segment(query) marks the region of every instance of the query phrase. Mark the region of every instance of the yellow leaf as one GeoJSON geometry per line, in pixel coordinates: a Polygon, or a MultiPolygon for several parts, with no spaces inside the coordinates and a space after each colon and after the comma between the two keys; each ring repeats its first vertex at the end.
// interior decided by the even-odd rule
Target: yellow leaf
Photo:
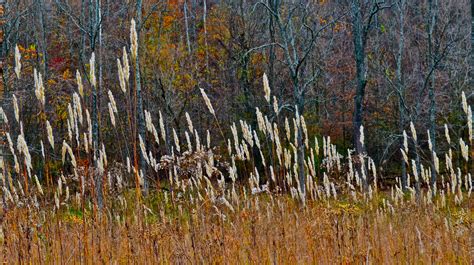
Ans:
{"type": "Polygon", "coordinates": [[[63,73],[63,79],[64,79],[66,80],[71,78],[72,76],[72,75],[69,69],[66,69],[63,73]]]}

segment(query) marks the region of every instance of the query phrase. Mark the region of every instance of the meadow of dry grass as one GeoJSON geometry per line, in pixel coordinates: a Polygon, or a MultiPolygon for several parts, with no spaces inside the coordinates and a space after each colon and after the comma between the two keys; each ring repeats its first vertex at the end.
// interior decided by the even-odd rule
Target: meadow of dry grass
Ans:
{"type": "Polygon", "coordinates": [[[2,232],[0,240],[1,258],[7,264],[40,264],[49,263],[72,264],[151,264],[158,263],[237,264],[292,264],[296,263],[323,264],[471,264],[473,259],[472,244],[474,216],[474,199],[466,200],[460,207],[448,202],[445,207],[439,207],[434,204],[421,204],[406,202],[396,205],[382,198],[383,194],[365,202],[357,202],[347,199],[310,202],[303,208],[300,203],[284,195],[259,194],[242,200],[231,208],[221,203],[214,204],[208,201],[192,204],[183,199],[170,199],[166,201],[164,196],[149,196],[151,201],[143,202],[141,209],[117,205],[115,209],[108,209],[99,215],[88,210],[84,213],[71,204],[56,212],[46,207],[37,211],[29,207],[4,212],[2,218],[2,232]]]}

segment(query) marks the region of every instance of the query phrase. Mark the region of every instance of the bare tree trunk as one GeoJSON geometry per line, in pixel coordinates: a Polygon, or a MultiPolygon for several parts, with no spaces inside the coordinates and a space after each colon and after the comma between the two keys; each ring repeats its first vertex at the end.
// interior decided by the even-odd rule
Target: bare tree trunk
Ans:
{"type": "Polygon", "coordinates": [[[183,4],[184,15],[185,19],[185,23],[186,39],[187,46],[188,52],[188,54],[191,54],[191,49],[190,38],[189,31],[188,14],[188,5],[186,0],[185,0],[183,4]]]}
{"type": "Polygon", "coordinates": [[[353,124],[354,144],[357,154],[361,155],[366,152],[364,146],[360,140],[361,135],[360,132],[360,128],[363,123],[363,100],[365,93],[365,89],[367,82],[367,73],[365,49],[364,30],[360,3],[356,0],[352,0],[352,24],[353,30],[354,52],[356,67],[356,77],[357,83],[356,92],[354,100],[354,111],[353,124]]]}
{"type": "MultiPolygon", "coordinates": [[[[471,0],[471,37],[470,66],[470,74],[469,76],[470,80],[470,84],[471,90],[474,86],[474,0],[471,0]]],[[[472,170],[470,172],[474,171],[474,139],[470,138],[469,140],[471,147],[470,157],[471,161],[468,170],[472,170]]],[[[472,118],[474,121],[474,115],[472,118]]],[[[473,183],[474,185],[474,180],[473,183]]]]}
{"type": "MultiPolygon", "coordinates": [[[[353,128],[353,139],[355,150],[357,155],[363,157],[365,153],[365,146],[361,139],[362,134],[361,134],[363,122],[363,102],[367,80],[367,69],[365,49],[366,40],[364,24],[362,14],[362,6],[358,0],[352,0],[351,6],[352,18],[352,30],[354,46],[354,54],[356,66],[356,91],[354,99],[353,128]]],[[[362,173],[365,172],[364,167],[363,158],[360,162],[356,163],[356,169],[360,177],[361,177],[364,190],[368,190],[368,183],[367,176],[362,173]]]]}
{"type": "Polygon", "coordinates": [[[434,155],[436,151],[436,110],[435,87],[435,82],[436,78],[435,73],[435,55],[433,39],[433,35],[434,31],[437,21],[437,12],[438,14],[437,5],[437,0],[428,0],[429,10],[428,27],[428,57],[431,74],[431,78],[428,85],[430,104],[429,112],[430,134],[432,149],[431,172],[431,178],[430,183],[433,193],[436,182],[436,172],[434,160],[434,155]]]}
{"type": "Polygon", "coordinates": [[[204,33],[205,51],[206,70],[206,75],[205,73],[206,79],[209,77],[209,60],[208,49],[207,30],[207,0],[203,0],[203,25],[204,33]]]}
{"type": "MultiPolygon", "coordinates": [[[[2,34],[0,36],[2,37],[1,50],[0,56],[3,61],[7,56],[9,48],[8,43],[8,36],[5,36],[5,32],[6,26],[11,27],[11,23],[8,19],[5,21],[0,21],[1,25],[0,29],[2,30],[2,34]],[[4,38],[6,37],[7,39],[4,38]]],[[[4,107],[3,102],[4,104],[4,99],[9,97],[8,74],[8,65],[2,61],[1,67],[0,68],[2,76],[1,75],[2,81],[2,107],[4,107]]],[[[10,11],[9,9],[9,5],[5,0],[1,1],[2,14],[2,17],[10,11]]]]}
{"type": "MultiPolygon", "coordinates": [[[[4,181],[6,181],[5,178],[7,176],[6,169],[4,165],[4,150],[5,144],[3,143],[3,139],[5,131],[5,122],[2,115],[0,115],[0,135],[2,144],[0,146],[0,162],[3,167],[4,168],[0,168],[0,174],[2,174],[4,178],[4,181]]],[[[4,44],[3,35],[4,37],[3,26],[4,22],[2,21],[0,24],[0,46],[2,49],[0,52],[0,73],[3,77],[4,52],[3,48],[4,44]]],[[[1,107],[4,107],[5,97],[5,92],[4,79],[0,81],[0,93],[1,107]]],[[[4,1],[0,1],[0,17],[4,17],[4,1]]],[[[2,197],[3,206],[6,206],[5,196],[2,197]]]]}
{"type": "Polygon", "coordinates": [[[46,79],[48,75],[47,62],[48,64],[47,43],[46,33],[45,12],[45,5],[44,0],[39,0],[37,1],[37,5],[38,17],[39,27],[41,31],[41,37],[40,46],[41,52],[43,56],[43,60],[39,61],[41,62],[41,69],[46,79]]]}
{"type": "MultiPolygon", "coordinates": [[[[18,13],[15,13],[11,7],[11,4],[5,0],[3,1],[4,7],[4,18],[0,22],[2,24],[3,34],[2,50],[1,57],[6,59],[10,53],[12,46],[10,45],[17,42],[18,38],[19,24],[21,20],[17,19],[18,13]]],[[[4,93],[5,98],[9,99],[11,94],[11,90],[13,90],[14,85],[10,86],[8,80],[10,75],[9,68],[8,64],[6,63],[1,65],[2,70],[3,74],[2,77],[4,93]]]]}
{"type": "MultiPolygon", "coordinates": [[[[404,29],[406,5],[406,0],[399,0],[397,4],[399,15],[399,22],[400,26],[399,37],[399,44],[397,56],[396,61],[396,70],[397,90],[399,102],[398,104],[399,108],[399,131],[401,136],[403,133],[406,120],[405,113],[405,87],[403,81],[403,57],[405,41],[404,29]]],[[[407,183],[407,167],[406,163],[404,159],[402,159],[402,172],[401,179],[402,185],[402,189],[406,191],[407,183]]],[[[400,148],[403,148],[403,144],[404,140],[403,137],[400,137],[400,148]]]]}
{"type": "MultiPolygon", "coordinates": [[[[85,31],[81,31],[81,41],[79,54],[80,62],[82,66],[85,64],[86,58],[85,60],[86,42],[86,37],[87,39],[86,33],[85,31]]],[[[85,12],[86,12],[85,8],[86,4],[85,0],[81,0],[81,6],[80,21],[81,25],[86,25],[85,12]]]]}
{"type": "Polygon", "coordinates": [[[470,74],[471,88],[474,87],[474,0],[471,0],[471,49],[470,56],[471,54],[470,67],[471,69],[470,74]]]}
{"type": "MultiPolygon", "coordinates": [[[[138,128],[138,132],[142,139],[145,144],[146,142],[146,129],[143,108],[143,101],[141,84],[140,65],[139,47],[138,52],[135,61],[135,82],[137,102],[137,114],[138,128]]],[[[140,33],[142,25],[142,0],[137,0],[136,8],[136,12],[138,47],[140,46],[140,33]]],[[[145,194],[148,190],[148,182],[146,178],[146,161],[141,151],[140,153],[140,169],[143,175],[143,190],[145,194]]]]}
{"type": "MultiPolygon", "coordinates": [[[[276,49],[273,45],[269,47],[269,62],[268,64],[269,68],[268,72],[269,76],[269,84],[274,90],[277,98],[280,103],[281,101],[281,95],[283,95],[283,87],[280,88],[280,92],[276,88],[277,81],[276,83],[276,79],[275,71],[276,57],[276,49]]],[[[270,43],[276,43],[275,29],[276,25],[274,16],[270,16],[269,25],[269,33],[270,43]]],[[[276,163],[273,159],[275,156],[275,150],[272,148],[270,148],[270,163],[274,168],[278,172],[280,168],[280,165],[276,163]]],[[[275,10],[279,4],[278,1],[280,0],[268,0],[268,4],[271,9],[275,10]]],[[[276,123],[278,123],[278,115],[276,118],[276,123]]]]}
{"type": "MultiPolygon", "coordinates": [[[[95,166],[96,168],[99,158],[99,127],[98,123],[99,119],[98,103],[99,99],[99,91],[100,87],[98,87],[96,82],[96,84],[92,84],[92,114],[91,112],[92,120],[92,127],[93,157],[95,166]]],[[[97,23],[100,23],[99,18],[100,18],[99,11],[98,0],[93,1],[89,0],[90,38],[90,44],[92,53],[95,53],[96,49],[95,41],[95,34],[97,27],[97,23]]],[[[100,210],[102,207],[102,176],[96,176],[95,182],[95,186],[98,206],[100,210]]]]}
{"type": "MultiPolygon", "coordinates": [[[[103,86],[103,43],[102,28],[103,22],[102,11],[102,7],[101,0],[96,0],[96,8],[97,8],[96,12],[97,22],[98,32],[99,50],[98,57],[98,61],[99,79],[98,77],[99,91],[103,86]]],[[[99,99],[99,107],[100,105],[100,97],[99,99]]]]}

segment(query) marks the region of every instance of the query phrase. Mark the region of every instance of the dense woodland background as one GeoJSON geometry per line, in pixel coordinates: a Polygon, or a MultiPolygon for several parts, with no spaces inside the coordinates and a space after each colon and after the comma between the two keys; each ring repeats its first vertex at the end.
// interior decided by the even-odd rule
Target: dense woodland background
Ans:
{"type": "MultiPolygon", "coordinates": [[[[101,0],[10,0],[5,7],[4,43],[1,49],[6,60],[3,66],[3,109],[13,118],[12,95],[17,96],[25,134],[31,150],[39,158],[42,121],[46,116],[53,126],[58,147],[68,134],[68,106],[73,92],[77,91],[76,70],[81,73],[85,85],[86,103],[90,107],[95,98],[93,91],[97,92],[97,121],[97,141],[106,145],[108,158],[124,162],[126,157],[133,157],[132,142],[137,142],[137,132],[144,137],[147,148],[159,154],[169,153],[173,147],[172,128],[182,137],[187,126],[185,112],[189,113],[194,121],[195,129],[204,136],[209,128],[213,142],[225,151],[226,143],[214,118],[203,103],[199,88],[203,88],[213,103],[219,122],[226,125],[243,118],[256,128],[255,107],[270,116],[273,122],[283,124],[284,116],[293,116],[296,108],[304,114],[310,135],[328,135],[343,153],[350,147],[359,153],[366,152],[376,161],[387,179],[405,173],[405,166],[401,159],[402,133],[412,121],[419,132],[420,154],[421,160],[431,164],[427,131],[432,135],[434,150],[447,150],[446,141],[438,143],[434,140],[443,135],[447,123],[454,139],[467,135],[464,114],[460,103],[461,91],[465,91],[468,102],[473,102],[474,94],[470,81],[471,31],[470,3],[466,0],[454,1],[427,0],[357,1],[300,0],[296,1],[195,0],[143,1],[101,0]],[[137,79],[132,78],[126,96],[120,90],[116,59],[122,56],[123,48],[130,50],[130,20],[136,19],[139,39],[139,67],[131,72],[139,74],[137,79]],[[161,111],[167,132],[167,143],[156,144],[150,135],[146,136],[143,110],[148,111],[156,122],[161,111]],[[45,79],[46,101],[44,112],[35,101],[33,71],[36,67],[45,79]],[[116,128],[112,126],[108,113],[108,90],[114,93],[117,106],[127,106],[126,97],[130,96],[137,107],[119,109],[116,128]],[[264,72],[268,77],[271,90],[279,105],[279,116],[274,115],[272,103],[265,100],[262,79],[264,72]],[[89,58],[93,52],[96,58],[97,90],[91,88],[89,58]],[[14,49],[17,44],[22,57],[21,79],[15,77],[14,49]],[[358,139],[361,125],[365,128],[366,146],[360,146],[358,139]]],[[[52,174],[59,174],[62,169],[59,149],[49,154],[58,159],[49,161],[52,174]]],[[[231,137],[230,128],[222,127],[225,137],[231,137]]],[[[19,131],[12,122],[10,131],[19,131]]],[[[35,162],[41,169],[42,158],[35,162]]]]}

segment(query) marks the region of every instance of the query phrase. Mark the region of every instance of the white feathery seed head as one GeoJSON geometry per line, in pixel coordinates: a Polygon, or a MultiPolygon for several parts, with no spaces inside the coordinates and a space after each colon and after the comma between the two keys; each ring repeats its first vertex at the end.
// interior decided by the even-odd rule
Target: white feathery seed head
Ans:
{"type": "Polygon", "coordinates": [[[22,68],[21,61],[21,55],[17,44],[15,47],[15,72],[18,79],[20,79],[21,73],[21,66],[22,68]]]}
{"type": "Polygon", "coordinates": [[[200,91],[203,98],[208,109],[211,114],[215,116],[215,112],[210,100],[209,99],[205,91],[203,90],[205,89],[200,88],[200,91]]]}
{"type": "Polygon", "coordinates": [[[468,106],[466,96],[464,91],[462,91],[462,96],[461,94],[462,100],[462,108],[465,113],[468,114],[468,106]]]}
{"type": "Polygon", "coordinates": [[[114,110],[111,103],[109,101],[108,106],[109,112],[111,123],[113,126],[114,128],[116,124],[115,122],[115,119],[114,110]]]}
{"type": "Polygon", "coordinates": [[[417,133],[414,125],[413,122],[410,122],[410,128],[412,136],[412,138],[413,138],[416,143],[417,141],[417,133]]]}
{"type": "Polygon", "coordinates": [[[288,141],[291,141],[291,131],[289,123],[288,117],[285,117],[285,130],[286,136],[288,141]]]}
{"type": "Polygon", "coordinates": [[[108,95],[110,102],[110,104],[114,113],[118,113],[118,111],[115,99],[111,90],[108,90],[108,95]]]}
{"type": "Polygon", "coordinates": [[[92,54],[89,62],[90,72],[89,71],[91,85],[94,87],[98,86],[97,85],[97,83],[95,73],[95,53],[93,52],[92,54]]]}
{"type": "Polygon", "coordinates": [[[451,144],[451,141],[449,131],[448,126],[446,123],[444,127],[445,129],[445,136],[448,144],[451,144]]]}
{"type": "Polygon", "coordinates": [[[439,159],[436,153],[437,152],[433,152],[433,160],[436,172],[437,173],[439,173],[439,167],[440,167],[439,163],[439,159]]]}
{"type": "Polygon", "coordinates": [[[305,146],[309,149],[309,139],[308,132],[305,120],[303,115],[301,115],[301,123],[303,131],[304,141],[305,146]]]}
{"type": "Polygon", "coordinates": [[[6,137],[9,144],[9,146],[10,150],[13,155],[15,154],[13,142],[12,140],[9,132],[6,132],[6,137]]]}
{"type": "Polygon", "coordinates": [[[141,135],[139,135],[139,143],[142,154],[145,160],[148,164],[150,163],[149,160],[146,150],[145,144],[141,135]]]}
{"type": "Polygon", "coordinates": [[[24,158],[24,161],[26,165],[28,176],[32,177],[31,176],[32,162],[31,156],[26,142],[24,136],[22,132],[18,137],[17,142],[17,148],[20,154],[23,154],[24,158]]]}
{"type": "Polygon", "coordinates": [[[276,97],[277,96],[273,96],[273,110],[278,117],[279,112],[279,108],[278,101],[276,97]]]}
{"type": "Polygon", "coordinates": [[[79,122],[81,125],[83,122],[83,115],[81,101],[80,97],[75,91],[73,94],[73,102],[75,115],[76,115],[79,122]]]}
{"type": "Polygon", "coordinates": [[[34,175],[34,179],[39,193],[42,195],[44,195],[42,187],[37,177],[37,175],[34,175]]]}
{"type": "Polygon", "coordinates": [[[316,156],[319,156],[320,150],[319,142],[317,137],[315,135],[315,150],[316,156]]]}
{"type": "Polygon", "coordinates": [[[418,172],[415,160],[412,159],[412,171],[416,182],[418,182],[418,178],[419,178],[418,172]]]}
{"type": "Polygon", "coordinates": [[[54,140],[53,131],[49,121],[47,119],[46,121],[46,125],[48,140],[53,150],[54,150],[54,140]]]}
{"type": "Polygon", "coordinates": [[[12,99],[13,97],[13,105],[14,111],[15,119],[19,124],[19,110],[17,97],[13,94],[12,99]]]}
{"type": "Polygon", "coordinates": [[[402,154],[402,156],[406,164],[410,163],[409,162],[407,154],[403,149],[400,149],[400,150],[402,154]]]}
{"type": "Polygon", "coordinates": [[[92,133],[92,124],[90,114],[87,108],[86,109],[86,118],[88,126],[88,134],[89,134],[88,136],[89,146],[93,148],[92,145],[92,138],[93,140],[92,133]]]}
{"type": "Polygon", "coordinates": [[[146,127],[148,132],[153,132],[153,128],[154,126],[152,121],[151,114],[149,111],[145,110],[144,111],[145,117],[145,121],[146,127]]]}
{"type": "Polygon", "coordinates": [[[8,119],[6,114],[2,107],[0,107],[0,115],[3,120],[4,123],[7,124],[8,124],[8,119]]]}
{"type": "Polygon", "coordinates": [[[188,112],[185,113],[185,114],[188,125],[188,128],[191,133],[195,132],[194,131],[194,129],[192,121],[190,116],[188,112]]]}
{"type": "Polygon", "coordinates": [[[364,127],[362,124],[359,129],[360,131],[360,139],[359,139],[362,146],[364,146],[365,142],[364,127]]]}
{"type": "Polygon", "coordinates": [[[192,145],[190,137],[188,131],[185,131],[185,136],[188,147],[188,151],[191,152],[192,152],[192,145]]]}
{"type": "Polygon", "coordinates": [[[126,93],[126,82],[125,80],[123,68],[120,60],[121,59],[117,59],[117,64],[119,80],[119,84],[121,89],[123,93],[126,93]]]}
{"type": "Polygon", "coordinates": [[[84,148],[86,153],[88,154],[89,152],[89,146],[87,134],[88,136],[88,134],[84,132],[83,135],[84,148]]]}
{"type": "Polygon", "coordinates": [[[102,142],[101,158],[103,161],[105,167],[107,167],[108,162],[107,158],[106,149],[105,151],[105,146],[102,142]]]}
{"type": "Polygon", "coordinates": [[[18,160],[16,155],[14,154],[13,153],[14,163],[15,172],[18,174],[20,173],[20,168],[18,160]]]}
{"type": "Polygon", "coordinates": [[[407,152],[408,154],[408,137],[406,132],[404,129],[403,134],[403,146],[406,154],[407,152]]]}
{"type": "Polygon", "coordinates": [[[81,75],[79,71],[80,70],[76,70],[76,81],[78,88],[79,95],[82,97],[84,97],[84,91],[82,79],[81,75]]]}
{"type": "Polygon", "coordinates": [[[74,156],[72,148],[69,146],[65,140],[63,140],[62,153],[62,163],[64,164],[66,156],[66,153],[68,153],[71,160],[71,163],[75,169],[77,166],[75,156],[74,156]]]}
{"type": "Polygon", "coordinates": [[[459,140],[459,141],[461,152],[462,155],[465,161],[467,162],[469,158],[469,146],[466,144],[465,143],[461,137],[459,140]]]}
{"type": "Polygon", "coordinates": [[[126,84],[127,83],[129,82],[130,74],[130,67],[127,50],[125,49],[127,48],[123,47],[123,54],[122,58],[123,64],[122,66],[123,74],[126,84]]]}
{"type": "Polygon", "coordinates": [[[176,148],[176,149],[179,154],[180,150],[180,145],[179,138],[177,134],[175,129],[173,127],[173,135],[176,148]]]}
{"type": "Polygon", "coordinates": [[[429,150],[432,151],[433,151],[433,147],[430,134],[430,130],[428,128],[427,133],[428,140],[429,150]]]}
{"type": "Polygon", "coordinates": [[[472,143],[474,139],[473,130],[473,115],[471,107],[472,106],[468,106],[468,124],[469,142],[471,142],[472,143]]]}
{"type": "Polygon", "coordinates": [[[211,141],[210,131],[208,129],[206,132],[207,147],[209,149],[210,149],[211,141]]]}
{"type": "Polygon", "coordinates": [[[136,59],[138,54],[138,35],[136,29],[136,23],[134,19],[132,18],[131,22],[130,31],[130,35],[131,51],[132,59],[136,59]]]}
{"type": "Polygon", "coordinates": [[[271,92],[269,84],[269,81],[267,76],[265,72],[263,75],[263,82],[264,94],[266,95],[264,95],[267,102],[270,103],[270,96],[271,92]]]}
{"type": "Polygon", "coordinates": [[[71,130],[74,125],[75,123],[75,118],[73,109],[71,104],[69,102],[68,104],[68,108],[67,106],[68,112],[68,117],[69,115],[68,122],[69,122],[71,126],[71,130]]]}
{"type": "MultiPolygon", "coordinates": [[[[300,127],[301,125],[300,120],[300,116],[298,108],[299,107],[295,105],[295,118],[294,122],[296,127],[300,127]]],[[[296,134],[295,135],[296,137],[296,134]]]]}
{"type": "Polygon", "coordinates": [[[261,132],[265,132],[266,131],[265,122],[262,112],[260,111],[258,107],[256,107],[257,126],[261,132]]]}
{"type": "Polygon", "coordinates": [[[159,111],[159,120],[160,130],[161,136],[164,142],[166,143],[166,131],[164,123],[164,121],[161,111],[159,111]]]}

